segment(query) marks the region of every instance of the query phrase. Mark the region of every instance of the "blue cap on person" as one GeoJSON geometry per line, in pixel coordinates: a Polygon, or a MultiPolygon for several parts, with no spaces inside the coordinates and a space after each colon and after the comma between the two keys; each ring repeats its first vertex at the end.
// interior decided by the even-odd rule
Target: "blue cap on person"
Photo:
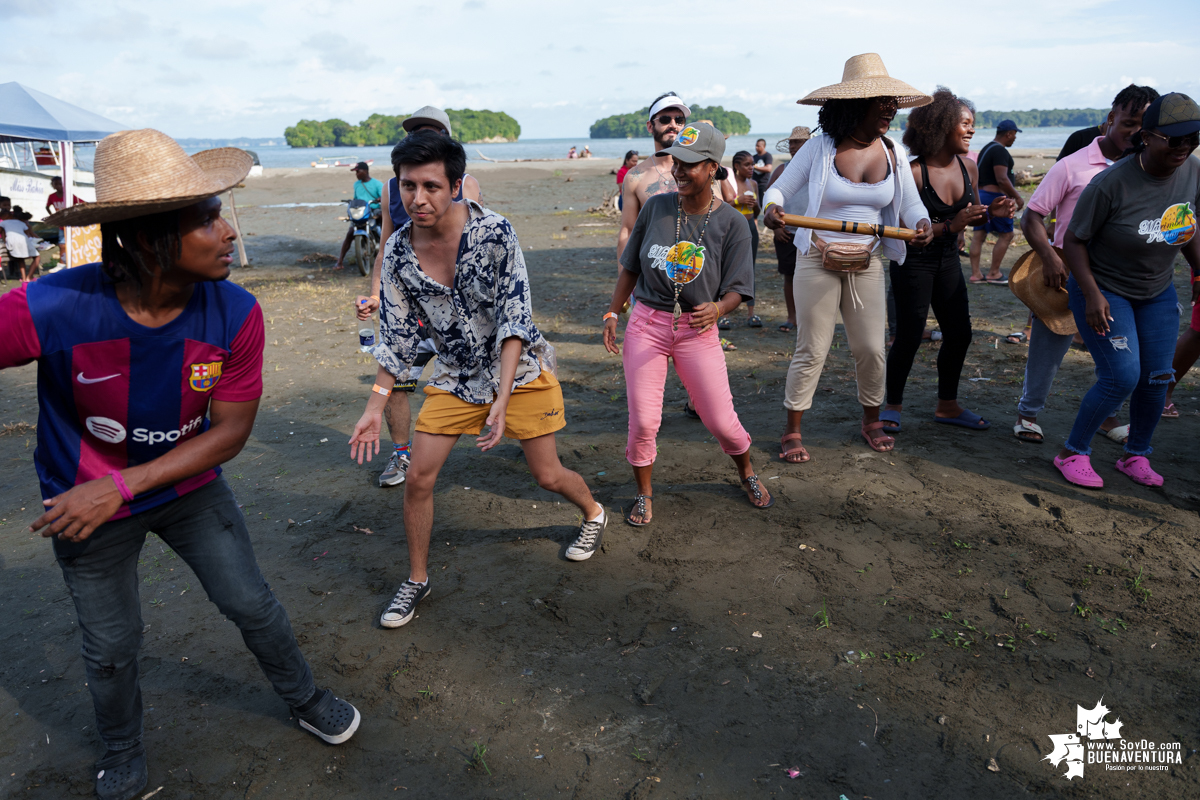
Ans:
{"type": "Polygon", "coordinates": [[[1143,128],[1147,130],[1157,130],[1167,136],[1184,136],[1200,131],[1200,107],[1187,95],[1180,93],[1167,93],[1153,101],[1143,114],[1143,128]]]}
{"type": "Polygon", "coordinates": [[[1010,131],[1023,132],[1012,119],[1006,119],[999,122],[996,128],[998,133],[1010,131]]]}

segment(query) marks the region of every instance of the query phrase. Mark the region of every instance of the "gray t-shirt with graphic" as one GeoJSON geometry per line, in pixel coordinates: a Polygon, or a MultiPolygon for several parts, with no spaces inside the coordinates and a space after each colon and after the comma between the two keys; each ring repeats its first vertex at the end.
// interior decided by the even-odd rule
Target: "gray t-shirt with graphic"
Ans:
{"type": "Polygon", "coordinates": [[[724,202],[714,209],[699,247],[694,240],[699,234],[705,215],[689,215],[681,230],[680,243],[676,245],[675,236],[679,194],[674,192],[651,197],[642,207],[623,254],[621,262],[623,268],[639,276],[634,292],[636,301],[656,310],[672,312],[675,303],[673,276],[682,283],[679,300],[682,311],[686,313],[705,303],[717,301],[727,293],[735,292],[741,295],[744,302],[753,302],[754,286],[750,230],[744,216],[724,202]]]}
{"type": "Polygon", "coordinates": [[[1144,300],[1157,297],[1172,283],[1173,263],[1178,253],[1197,233],[1196,209],[1200,203],[1200,159],[1192,156],[1168,178],[1158,179],[1145,172],[1133,154],[1097,175],[1084,190],[1073,212],[1069,229],[1078,239],[1087,241],[1091,270],[1100,288],[1131,300],[1144,300]]]}

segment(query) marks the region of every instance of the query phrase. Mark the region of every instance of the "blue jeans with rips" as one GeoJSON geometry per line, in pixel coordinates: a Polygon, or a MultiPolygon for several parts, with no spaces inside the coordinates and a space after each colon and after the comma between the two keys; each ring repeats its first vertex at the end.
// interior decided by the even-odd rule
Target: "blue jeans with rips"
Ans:
{"type": "Polygon", "coordinates": [[[1103,337],[1086,325],[1086,297],[1072,276],[1068,282],[1069,304],[1083,339],[1095,361],[1097,381],[1084,396],[1072,430],[1065,444],[1067,450],[1090,456],[1090,442],[1103,421],[1128,397],[1130,401],[1130,433],[1124,448],[1129,455],[1147,456],[1153,451],[1150,443],[1161,414],[1168,385],[1173,378],[1172,361],[1179,327],[1180,309],[1174,284],[1170,285],[1156,297],[1146,300],[1133,300],[1102,290],[1111,310],[1110,331],[1103,337]]]}
{"type": "Polygon", "coordinates": [[[316,692],[312,673],[298,646],[285,610],[274,596],[258,568],[241,511],[228,484],[220,478],[177,499],[143,513],[101,525],[88,539],[78,543],[53,540],[56,556],[75,606],[82,635],[82,653],[100,736],[109,750],[119,751],[140,745],[144,727],[137,658],[143,632],[139,595],[138,560],[147,533],[155,532],[195,573],[208,596],[240,630],[246,644],[280,697],[293,708],[304,704],[316,692]]]}

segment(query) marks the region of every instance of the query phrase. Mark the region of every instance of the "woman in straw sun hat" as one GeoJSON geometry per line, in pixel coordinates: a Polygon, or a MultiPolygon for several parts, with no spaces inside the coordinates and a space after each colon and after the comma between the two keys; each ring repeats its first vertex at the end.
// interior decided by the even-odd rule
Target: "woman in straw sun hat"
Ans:
{"type": "Polygon", "coordinates": [[[137,660],[142,634],[136,569],[147,531],[156,533],[190,566],[221,613],[236,624],[267,678],[307,731],[334,745],[351,738],[361,717],[351,705],[316,686],[285,613],[257,567],[246,524],[219,466],[240,453],[252,429],[262,389],[263,314],[253,295],[228,281],[236,234],[221,216],[220,194],[243,180],[252,165],[251,155],[231,147],[188,156],[175,141],[154,129],[116,132],[99,143],[94,161],[97,202],[60,211],[46,221],[53,226],[102,225],[102,262],[57,272],[0,296],[0,369],[38,361],[39,407],[38,446],[35,454],[45,509],[30,527],[50,539],[75,606],[83,642],[82,653],[99,734],[108,751],[97,764],[96,793],[103,800],[133,798],[148,781],[137,660]]]}
{"type": "MultiPolygon", "coordinates": [[[[784,205],[798,192],[808,194],[808,216],[894,226],[904,224],[919,231],[912,244],[923,247],[933,239],[929,218],[914,182],[903,146],[886,136],[897,109],[925,105],[932,99],[908,84],[889,76],[880,56],[872,53],[855,56],[846,62],[842,82],[816,90],[797,102],[822,106],[818,116],[822,133],[802,148],[765,195],[766,224],[775,230],[783,226],[784,205]]],[[[840,312],[855,361],[859,401],[863,408],[861,434],[875,451],[891,451],[895,440],[880,430],[879,411],[884,399],[885,324],[885,285],[878,241],[871,237],[845,233],[824,233],[820,238],[803,230],[794,240],[799,253],[793,280],[798,340],[788,374],[785,401],[787,424],[781,444],[781,458],[790,463],[802,463],[810,459],[800,440],[803,413],[810,408],[840,312]],[[828,244],[861,246],[872,251],[867,268],[856,273],[827,269],[822,254],[828,244]]],[[[903,242],[884,240],[884,254],[903,265],[906,250],[903,242]]]]}

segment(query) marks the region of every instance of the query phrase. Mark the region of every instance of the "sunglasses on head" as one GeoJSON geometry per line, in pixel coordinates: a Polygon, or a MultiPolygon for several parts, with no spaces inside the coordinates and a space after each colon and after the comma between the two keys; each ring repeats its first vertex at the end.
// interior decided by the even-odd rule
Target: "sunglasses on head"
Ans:
{"type": "Polygon", "coordinates": [[[667,125],[674,121],[676,124],[683,125],[686,121],[686,116],[682,115],[661,114],[654,119],[661,125],[667,125]]]}
{"type": "Polygon", "coordinates": [[[1168,136],[1152,131],[1144,130],[1143,132],[1165,140],[1169,149],[1179,148],[1185,144],[1192,149],[1200,148],[1200,132],[1182,136],[1168,136]]]}

